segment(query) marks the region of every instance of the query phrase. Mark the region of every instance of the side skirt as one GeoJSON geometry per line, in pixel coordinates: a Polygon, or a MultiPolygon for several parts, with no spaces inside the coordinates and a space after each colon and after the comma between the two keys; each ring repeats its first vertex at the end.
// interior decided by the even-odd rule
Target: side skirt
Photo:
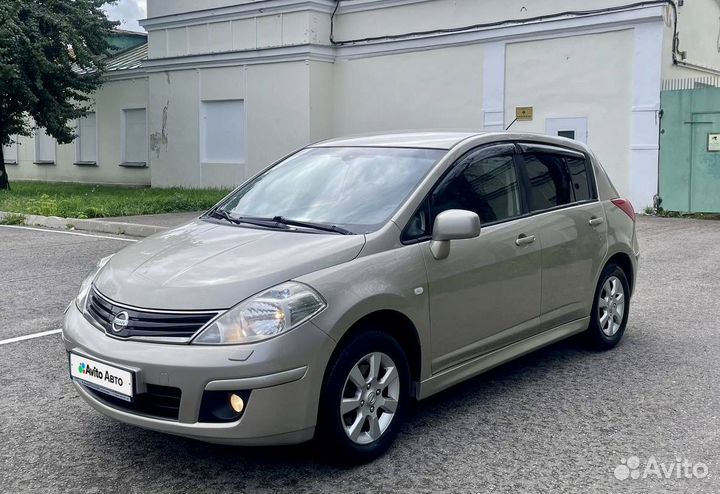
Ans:
{"type": "Polygon", "coordinates": [[[557,327],[480,356],[443,371],[423,381],[416,386],[415,394],[417,399],[424,399],[451,386],[487,371],[502,364],[560,340],[564,339],[585,330],[589,323],[589,316],[557,327]]]}

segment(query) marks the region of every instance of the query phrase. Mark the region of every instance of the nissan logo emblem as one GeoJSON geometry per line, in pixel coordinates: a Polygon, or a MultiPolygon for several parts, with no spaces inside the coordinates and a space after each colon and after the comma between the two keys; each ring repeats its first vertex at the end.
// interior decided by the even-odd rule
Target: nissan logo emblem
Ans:
{"type": "Polygon", "coordinates": [[[129,319],[129,313],[123,311],[117,314],[116,314],[112,322],[112,330],[116,333],[120,333],[128,325],[129,319]]]}

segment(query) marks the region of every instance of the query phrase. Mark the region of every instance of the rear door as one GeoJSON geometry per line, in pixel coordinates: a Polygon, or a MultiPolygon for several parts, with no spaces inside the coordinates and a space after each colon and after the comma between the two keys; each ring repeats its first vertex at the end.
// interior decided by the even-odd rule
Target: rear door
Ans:
{"type": "Polygon", "coordinates": [[[590,160],[582,153],[564,148],[533,144],[520,144],[522,160],[521,170],[526,182],[528,207],[542,247],[541,256],[542,271],[541,320],[540,330],[545,330],[590,315],[595,287],[595,279],[607,249],[607,226],[603,207],[598,200],[590,160]]]}

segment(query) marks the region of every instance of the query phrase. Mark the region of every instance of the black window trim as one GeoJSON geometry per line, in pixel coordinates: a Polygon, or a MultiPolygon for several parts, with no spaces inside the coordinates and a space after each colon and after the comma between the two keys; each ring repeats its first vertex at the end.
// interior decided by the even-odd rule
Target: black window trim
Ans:
{"type": "Polygon", "coordinates": [[[496,141],[498,142],[486,143],[473,148],[464,153],[453,162],[436,181],[415,210],[401,231],[400,240],[402,245],[411,245],[418,244],[432,239],[432,227],[435,225],[429,225],[431,233],[415,238],[408,239],[404,238],[411,221],[420,210],[424,207],[429,207],[430,198],[437,188],[445,179],[452,172],[469,156],[486,148],[498,147],[505,146],[509,148],[507,153],[498,153],[498,156],[507,155],[513,157],[513,164],[517,178],[520,183],[520,206],[521,214],[500,220],[481,224],[483,228],[513,221],[531,216],[528,199],[525,192],[525,186],[520,169],[522,164],[519,149],[515,141],[496,141]]]}
{"type": "MultiPolygon", "coordinates": [[[[526,197],[526,201],[529,207],[531,199],[531,189],[525,165],[524,155],[531,152],[550,153],[555,153],[560,155],[569,156],[582,157],[585,162],[585,166],[589,179],[590,190],[594,198],[579,201],[575,200],[569,203],[528,213],[528,217],[574,207],[581,205],[590,204],[599,202],[599,194],[597,189],[592,158],[586,153],[577,150],[543,142],[530,141],[525,140],[514,142],[517,150],[517,158],[520,162],[519,171],[523,178],[524,193],[526,197]]],[[[573,200],[575,197],[573,187],[573,200]]]]}
{"type": "Polygon", "coordinates": [[[454,163],[443,172],[415,210],[401,232],[400,239],[402,245],[412,245],[431,240],[432,236],[432,225],[430,225],[430,234],[410,239],[404,238],[406,232],[412,219],[420,209],[426,206],[436,188],[446,177],[453,170],[466,158],[471,154],[484,148],[506,145],[514,145],[513,160],[517,176],[521,184],[520,200],[522,214],[493,222],[481,224],[483,228],[573,207],[600,202],[593,158],[587,153],[575,149],[540,141],[524,140],[510,140],[488,143],[472,148],[456,159],[454,163]],[[529,212],[530,196],[531,191],[527,174],[524,164],[524,153],[534,148],[542,152],[554,152],[566,156],[584,157],[585,165],[589,180],[590,190],[594,198],[569,203],[533,212],[529,212]]]}

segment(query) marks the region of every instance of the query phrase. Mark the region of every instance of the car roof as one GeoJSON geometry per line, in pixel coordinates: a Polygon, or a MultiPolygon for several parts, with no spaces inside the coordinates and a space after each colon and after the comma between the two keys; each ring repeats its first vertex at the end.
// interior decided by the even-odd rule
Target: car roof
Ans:
{"type": "Polygon", "coordinates": [[[357,135],[330,139],[311,145],[315,147],[398,147],[409,148],[450,149],[462,140],[481,134],[483,132],[463,131],[402,131],[398,132],[377,133],[357,135]]]}
{"type": "Polygon", "coordinates": [[[560,146],[573,149],[582,152],[588,151],[587,147],[578,141],[560,137],[523,132],[501,131],[443,131],[402,131],[366,134],[334,138],[312,144],[311,147],[389,147],[439,149],[449,150],[465,140],[472,138],[483,138],[481,139],[472,139],[490,142],[495,140],[502,141],[522,140],[560,146]]]}

